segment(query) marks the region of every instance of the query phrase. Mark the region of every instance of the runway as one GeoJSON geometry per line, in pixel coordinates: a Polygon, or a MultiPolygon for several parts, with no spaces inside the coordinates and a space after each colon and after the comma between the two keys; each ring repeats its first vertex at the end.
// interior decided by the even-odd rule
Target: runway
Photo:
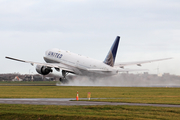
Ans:
{"type": "MultiPolygon", "coordinates": [[[[86,101],[72,101],[76,99],[74,98],[0,98],[0,104],[23,104],[40,105],[63,105],[67,106],[78,105],[121,105],[138,106],[146,106],[163,107],[178,107],[179,109],[180,105],[175,105],[159,104],[152,104],[136,103],[125,103],[109,102],[102,102],[86,101]]],[[[88,99],[86,98],[81,98],[80,100],[84,99],[88,99]]]]}

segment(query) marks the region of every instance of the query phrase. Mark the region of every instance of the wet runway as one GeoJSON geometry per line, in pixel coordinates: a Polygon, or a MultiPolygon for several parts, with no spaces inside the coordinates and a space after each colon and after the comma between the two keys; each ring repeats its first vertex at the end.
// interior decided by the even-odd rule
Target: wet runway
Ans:
{"type": "MultiPolygon", "coordinates": [[[[75,105],[121,105],[138,106],[147,106],[164,107],[180,107],[180,105],[174,105],[158,104],[151,104],[135,103],[123,103],[107,102],[101,102],[85,101],[72,101],[70,100],[75,100],[75,98],[0,98],[0,104],[24,104],[41,105],[64,105],[68,106],[75,105]]],[[[79,99],[81,100],[84,98],[79,99]]],[[[86,98],[85,98],[83,99],[88,99],[86,98]]]]}

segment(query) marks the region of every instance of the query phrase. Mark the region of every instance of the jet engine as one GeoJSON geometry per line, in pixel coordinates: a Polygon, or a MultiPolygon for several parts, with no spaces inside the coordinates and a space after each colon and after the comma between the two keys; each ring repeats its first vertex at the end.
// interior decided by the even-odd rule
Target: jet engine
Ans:
{"type": "Polygon", "coordinates": [[[36,70],[39,74],[44,75],[46,75],[50,73],[51,71],[52,73],[52,69],[49,67],[38,65],[36,66],[36,70]]]}

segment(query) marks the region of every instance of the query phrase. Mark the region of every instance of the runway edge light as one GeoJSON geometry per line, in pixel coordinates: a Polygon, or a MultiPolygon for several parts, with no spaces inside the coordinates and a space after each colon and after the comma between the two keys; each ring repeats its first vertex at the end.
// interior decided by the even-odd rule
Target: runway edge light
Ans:
{"type": "Polygon", "coordinates": [[[76,100],[78,101],[79,100],[78,91],[77,92],[76,100]]]}

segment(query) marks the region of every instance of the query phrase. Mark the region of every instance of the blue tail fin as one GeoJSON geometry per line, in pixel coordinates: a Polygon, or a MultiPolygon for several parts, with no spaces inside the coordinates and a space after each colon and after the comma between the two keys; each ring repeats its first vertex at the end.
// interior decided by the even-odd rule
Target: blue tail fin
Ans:
{"type": "Polygon", "coordinates": [[[120,38],[121,37],[117,36],[112,46],[105,59],[104,62],[106,64],[113,67],[115,62],[116,55],[119,43],[120,38]]]}

